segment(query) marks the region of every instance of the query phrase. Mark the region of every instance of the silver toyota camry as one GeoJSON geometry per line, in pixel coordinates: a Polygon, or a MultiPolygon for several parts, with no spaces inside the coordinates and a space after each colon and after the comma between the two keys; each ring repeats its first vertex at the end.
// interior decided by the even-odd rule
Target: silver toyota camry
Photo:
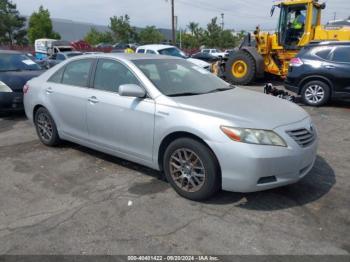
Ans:
{"type": "Polygon", "coordinates": [[[24,87],[24,104],[27,117],[34,123],[39,138],[45,145],[56,146],[64,139],[162,171],[171,185],[181,196],[194,200],[202,200],[208,198],[220,189],[238,192],[249,192],[269,189],[297,182],[311,170],[315,161],[317,146],[317,132],[309,115],[300,107],[290,102],[278,98],[232,86],[207,71],[185,60],[173,57],[148,55],[114,54],[95,54],[69,59],[28,82],[24,87]]]}

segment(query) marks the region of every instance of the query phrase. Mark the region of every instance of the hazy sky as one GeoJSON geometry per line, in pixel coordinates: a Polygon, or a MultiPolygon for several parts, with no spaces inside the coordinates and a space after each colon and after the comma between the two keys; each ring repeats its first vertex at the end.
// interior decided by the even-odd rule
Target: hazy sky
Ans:
{"type": "MultiPolygon", "coordinates": [[[[170,0],[64,0],[12,0],[23,15],[29,15],[41,5],[49,9],[52,17],[92,23],[96,24],[107,25],[111,16],[127,14],[131,17],[131,22],[133,26],[143,27],[147,25],[153,25],[163,28],[170,28],[170,0]]],[[[242,29],[247,30],[254,29],[259,24],[263,29],[267,30],[274,29],[277,19],[277,15],[271,18],[269,14],[273,1],[269,0],[218,0],[214,1],[210,0],[175,0],[175,11],[178,18],[179,27],[184,28],[191,21],[199,22],[201,26],[205,26],[211,18],[216,16],[220,17],[221,13],[225,13],[225,28],[240,30],[242,29]]],[[[324,22],[333,19],[335,11],[338,19],[345,18],[350,16],[350,0],[328,0],[326,9],[323,13],[323,18],[324,22]]]]}

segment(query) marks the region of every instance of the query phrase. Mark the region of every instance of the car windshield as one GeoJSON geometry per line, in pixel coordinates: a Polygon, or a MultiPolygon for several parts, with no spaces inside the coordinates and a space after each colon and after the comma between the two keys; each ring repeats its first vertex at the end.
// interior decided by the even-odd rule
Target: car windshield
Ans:
{"type": "Polygon", "coordinates": [[[210,73],[210,72],[185,60],[177,59],[148,59],[144,60],[133,60],[133,62],[150,80],[159,90],[162,94],[169,96],[175,96],[196,95],[227,90],[233,88],[231,85],[210,73]]]}
{"type": "Polygon", "coordinates": [[[23,54],[17,54],[3,53],[1,54],[0,55],[0,71],[12,71],[33,70],[41,70],[42,68],[30,58],[27,56],[23,54]]]}
{"type": "Polygon", "coordinates": [[[159,54],[164,55],[174,56],[177,57],[186,58],[186,56],[182,51],[177,48],[173,47],[169,47],[171,48],[167,48],[159,50],[158,49],[159,54]]]}

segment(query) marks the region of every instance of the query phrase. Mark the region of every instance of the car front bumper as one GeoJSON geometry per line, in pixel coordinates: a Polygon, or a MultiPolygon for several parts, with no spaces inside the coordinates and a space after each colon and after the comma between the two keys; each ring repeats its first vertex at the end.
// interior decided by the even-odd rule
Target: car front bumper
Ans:
{"type": "Polygon", "coordinates": [[[275,130],[287,143],[287,147],[256,145],[230,141],[226,143],[212,143],[208,142],[210,147],[212,148],[218,159],[220,165],[222,178],[222,189],[235,192],[252,192],[270,189],[294,183],[298,181],[306,175],[312,168],[316,159],[317,149],[317,132],[314,133],[314,141],[306,147],[302,147],[295,142],[286,132],[288,130],[293,130],[310,127],[309,119],[292,125],[276,128],[275,130]]]}
{"type": "Polygon", "coordinates": [[[15,92],[0,92],[0,109],[1,111],[12,110],[23,110],[23,93],[15,92]]]}

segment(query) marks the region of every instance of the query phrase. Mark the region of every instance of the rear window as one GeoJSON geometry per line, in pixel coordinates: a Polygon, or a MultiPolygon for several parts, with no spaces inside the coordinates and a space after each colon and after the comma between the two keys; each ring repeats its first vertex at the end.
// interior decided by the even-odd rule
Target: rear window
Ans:
{"type": "Polygon", "coordinates": [[[331,48],[327,48],[327,49],[320,50],[315,53],[315,55],[325,60],[327,60],[331,51],[331,48]]]}
{"type": "Polygon", "coordinates": [[[336,48],[333,53],[332,61],[339,62],[341,62],[350,63],[350,46],[341,46],[336,48]]]}
{"type": "Polygon", "coordinates": [[[67,64],[63,75],[62,82],[64,84],[82,87],[87,87],[88,83],[89,75],[93,60],[88,59],[84,59],[82,60],[74,61],[67,64]]]}
{"type": "Polygon", "coordinates": [[[65,67],[62,67],[62,68],[55,72],[48,80],[48,82],[59,83],[61,83],[64,70],[65,67]]]}

